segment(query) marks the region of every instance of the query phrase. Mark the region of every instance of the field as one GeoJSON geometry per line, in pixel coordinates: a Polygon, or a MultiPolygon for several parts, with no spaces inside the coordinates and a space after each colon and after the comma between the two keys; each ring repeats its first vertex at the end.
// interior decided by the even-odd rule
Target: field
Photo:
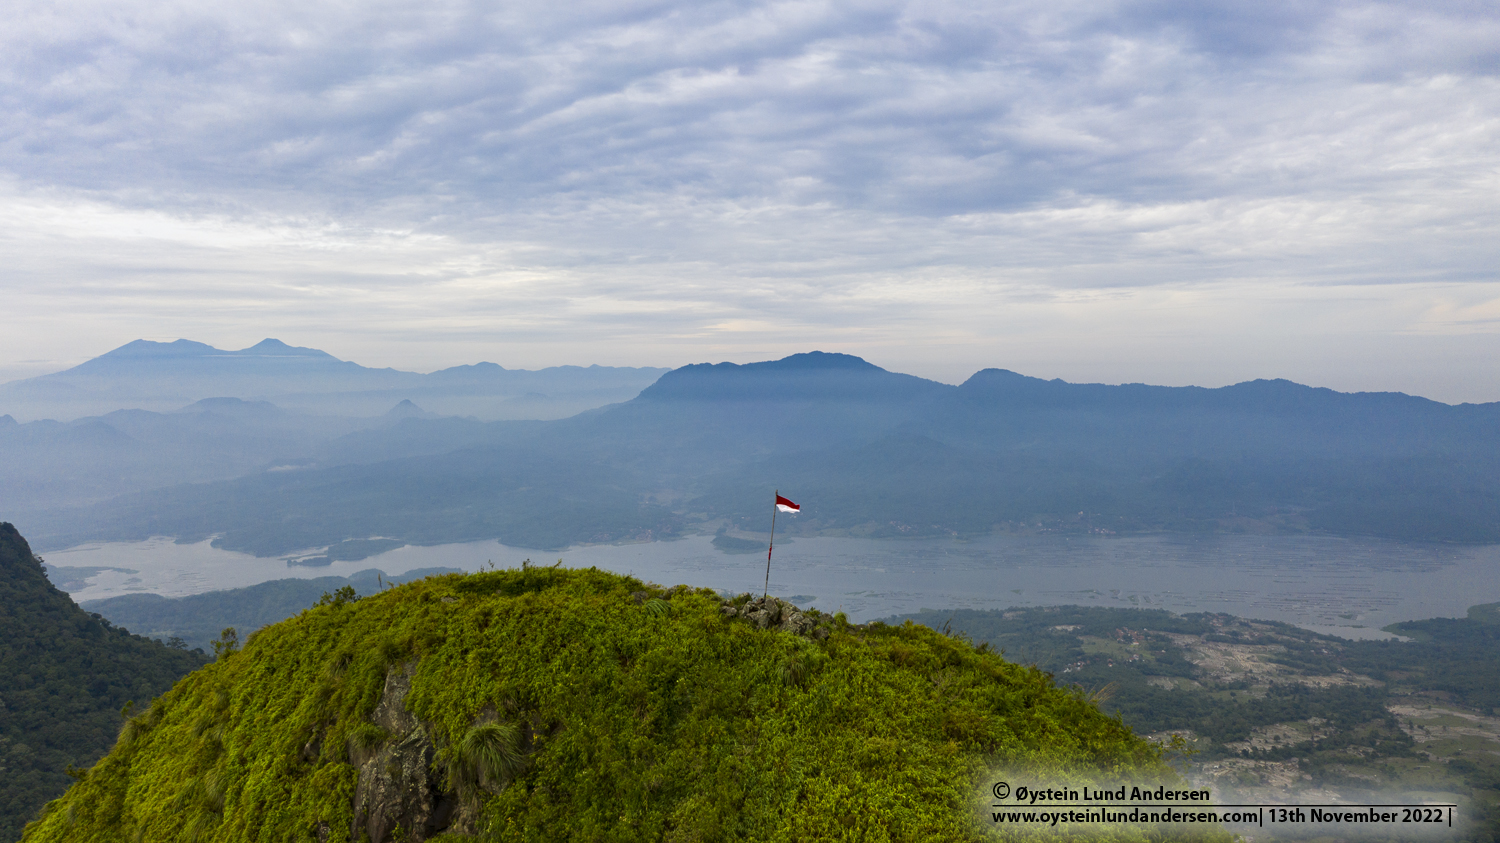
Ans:
{"type": "Polygon", "coordinates": [[[1189,777],[1214,789],[1215,798],[1264,803],[1390,801],[1454,801],[1474,820],[1471,839],[1493,839],[1500,813],[1500,702],[1495,675],[1500,637],[1493,606],[1480,606],[1463,619],[1439,619],[1392,626],[1408,640],[1349,641],[1282,624],[1215,614],[1174,615],[1165,611],[1058,607],[1002,611],[923,612],[910,618],[938,628],[948,627],[1003,650],[1006,658],[1038,666],[1089,692],[1106,711],[1117,713],[1138,732],[1163,743],[1180,734],[1191,748],[1180,760],[1189,777]]]}

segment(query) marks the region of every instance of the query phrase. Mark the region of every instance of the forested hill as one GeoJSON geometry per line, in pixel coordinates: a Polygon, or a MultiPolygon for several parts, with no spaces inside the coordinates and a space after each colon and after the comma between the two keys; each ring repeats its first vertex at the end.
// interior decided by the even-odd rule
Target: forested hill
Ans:
{"type": "Polygon", "coordinates": [[[194,540],[217,534],[220,546],[270,555],[375,535],[421,544],[491,539],[522,547],[555,548],[575,543],[659,538],[726,525],[758,532],[769,491],[779,487],[805,506],[787,531],[861,536],[972,535],[996,531],[1099,533],[1234,531],[1368,535],[1415,541],[1500,542],[1500,404],[1454,406],[1397,393],[1341,393],[1280,380],[1260,380],[1219,388],[1075,384],[987,368],[956,387],[888,371],[849,355],[813,352],[750,365],[701,364],[670,371],[633,400],[554,421],[484,426],[417,418],[347,441],[360,455],[341,464],[302,462],[292,471],[258,473],[230,481],[159,490],[37,520],[49,546],[166,534],[194,540]]]}
{"type": "Polygon", "coordinates": [[[23,826],[48,801],[57,797],[72,783],[67,768],[87,769],[110,748],[122,724],[121,709],[130,701],[144,705],[207,660],[200,654],[170,649],[156,642],[133,635],[83,611],[47,580],[40,562],[13,525],[0,522],[0,782],[0,843],[18,840],[23,826]]]}
{"type": "MultiPolygon", "coordinates": [[[[436,576],[353,601],[337,596],[256,634],[243,647],[188,677],[127,725],[114,749],[26,834],[26,843],[146,840],[266,841],[579,840],[994,840],[975,819],[989,797],[994,765],[1028,763],[1043,769],[1175,782],[1156,750],[1078,692],[1057,687],[1048,675],[923,626],[856,625],[773,599],[724,598],[709,589],[665,588],[597,570],[528,569],[436,576]]],[[[1199,825],[1175,839],[1228,840],[1228,834],[1199,825]]],[[[1161,832],[1133,827],[1110,839],[1156,840],[1161,832]]]]}
{"type": "Polygon", "coordinates": [[[688,365],[669,372],[641,393],[640,401],[718,401],[770,403],[851,401],[861,403],[907,404],[953,391],[952,386],[914,376],[887,371],[855,356],[817,351],[792,355],[781,360],[741,365],[729,363],[688,365]]]}

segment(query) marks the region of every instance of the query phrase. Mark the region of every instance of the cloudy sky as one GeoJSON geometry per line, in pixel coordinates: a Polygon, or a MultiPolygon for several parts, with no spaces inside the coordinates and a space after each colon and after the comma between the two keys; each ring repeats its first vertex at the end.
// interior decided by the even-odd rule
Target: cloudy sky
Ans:
{"type": "Polygon", "coordinates": [[[860,354],[886,367],[954,382],[987,365],[1071,380],[1219,385],[1256,377],[1284,377],[1346,390],[1397,389],[1451,401],[1500,401],[1500,12],[1492,2],[783,2],[610,2],[15,0],[0,38],[0,380],[59,369],[138,337],[244,347],[268,335],[371,365],[423,370],[484,359],[519,368],[568,363],[658,365],[763,359],[815,348],[860,354]]]}

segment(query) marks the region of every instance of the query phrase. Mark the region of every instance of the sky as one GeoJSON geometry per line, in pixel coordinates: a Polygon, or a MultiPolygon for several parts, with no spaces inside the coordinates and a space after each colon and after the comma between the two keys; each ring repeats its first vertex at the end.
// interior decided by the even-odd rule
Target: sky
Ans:
{"type": "Polygon", "coordinates": [[[139,337],[243,348],[269,336],[365,364],[422,371],[485,360],[523,369],[562,364],[653,365],[762,360],[813,349],[857,354],[887,368],[955,383],[988,366],[1076,381],[1218,385],[1271,376],[1345,390],[1399,390],[1447,401],[1500,401],[1500,7],[1490,2],[683,2],[624,0],[561,3],[13,0],[0,40],[0,381],[62,369],[139,337]]]}

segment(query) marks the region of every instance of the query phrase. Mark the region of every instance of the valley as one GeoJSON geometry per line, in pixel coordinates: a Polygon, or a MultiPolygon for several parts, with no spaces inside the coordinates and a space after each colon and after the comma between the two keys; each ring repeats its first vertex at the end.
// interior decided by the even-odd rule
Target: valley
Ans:
{"type": "Polygon", "coordinates": [[[1164,744],[1179,735],[1187,744],[1179,764],[1189,778],[1227,801],[1274,804],[1389,801],[1457,801],[1474,823],[1464,839],[1489,840],[1500,830],[1500,623],[1495,615],[1500,603],[1472,607],[1463,618],[1402,622],[1385,628],[1406,640],[1350,641],[1287,625],[1214,613],[1177,615],[1160,611],[1069,606],[991,611],[930,611],[887,619],[891,624],[910,620],[968,636],[1023,664],[1034,664],[1078,688],[1140,733],[1164,744]]]}

